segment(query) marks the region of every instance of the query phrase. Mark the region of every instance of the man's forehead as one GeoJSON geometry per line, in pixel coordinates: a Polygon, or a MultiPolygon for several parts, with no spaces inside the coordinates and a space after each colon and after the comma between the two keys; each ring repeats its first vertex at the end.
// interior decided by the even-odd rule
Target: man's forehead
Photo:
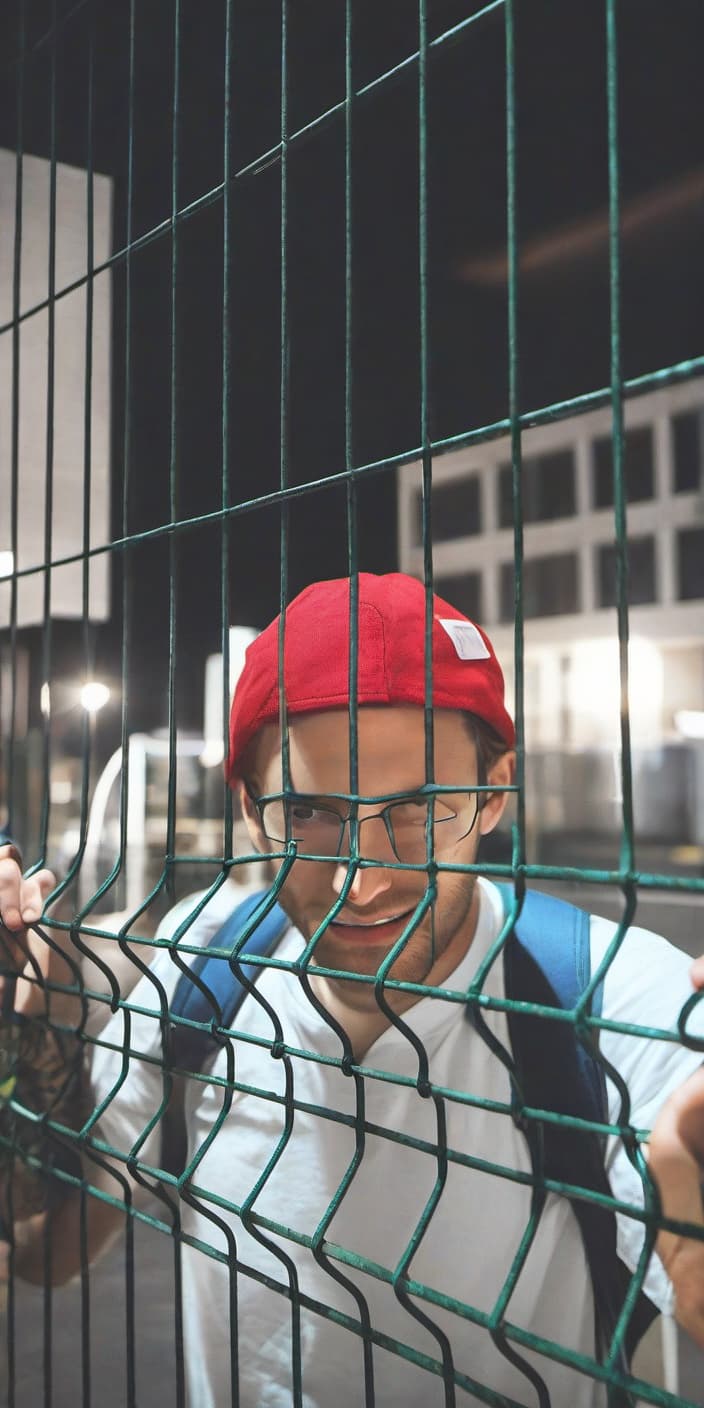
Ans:
{"type": "MultiPolygon", "coordinates": [[[[382,769],[399,776],[407,772],[410,786],[425,781],[426,731],[425,711],[419,706],[360,706],[357,716],[356,741],[357,761],[360,771],[369,767],[377,773],[382,769]]],[[[338,790],[346,790],[350,771],[351,741],[350,719],[347,709],[333,709],[295,715],[288,720],[288,750],[292,784],[299,790],[305,790],[313,781],[322,783],[339,777],[338,790]]],[[[474,737],[466,716],[455,710],[435,710],[433,716],[434,753],[436,759],[466,763],[475,755],[474,737]]],[[[267,724],[258,733],[251,745],[251,769],[260,785],[271,791],[282,779],[282,739],[279,724],[267,724]]]]}

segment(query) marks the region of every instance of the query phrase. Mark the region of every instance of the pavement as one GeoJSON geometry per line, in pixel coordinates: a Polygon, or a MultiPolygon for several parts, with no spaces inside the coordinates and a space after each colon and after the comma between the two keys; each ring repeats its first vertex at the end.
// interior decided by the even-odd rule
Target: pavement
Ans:
{"type": "MultiPolygon", "coordinates": [[[[89,1304],[88,1365],[84,1365],[84,1340],[81,1327],[83,1291],[80,1281],[50,1293],[52,1331],[49,1373],[45,1375],[44,1290],[17,1284],[15,1323],[15,1392],[14,1401],[6,1383],[2,1408],[120,1408],[128,1405],[126,1282],[124,1248],[119,1245],[89,1272],[86,1298],[89,1304]]],[[[136,1230],[135,1273],[135,1358],[136,1402],[138,1408],[171,1407],[176,1403],[173,1304],[174,1299],[173,1244],[168,1236],[141,1223],[136,1230]]]]}
{"type": "MultiPolygon", "coordinates": [[[[125,1251],[119,1245],[91,1270],[88,1284],[90,1352],[86,1379],[81,1324],[82,1287],[79,1282],[51,1293],[52,1342],[50,1374],[45,1375],[44,1298],[42,1289],[18,1285],[15,1320],[15,1395],[11,1396],[6,1382],[0,1395],[2,1408],[128,1408],[125,1251]]],[[[136,1228],[135,1273],[135,1362],[136,1408],[172,1408],[176,1401],[175,1347],[172,1305],[174,1300],[173,1247],[170,1237],[142,1223],[136,1228]]],[[[670,1324],[670,1361],[675,1350],[678,1395],[684,1400],[704,1408],[704,1355],[670,1324]]],[[[664,1386],[662,1321],[656,1321],[640,1347],[633,1367],[635,1375],[659,1387],[664,1386]]]]}

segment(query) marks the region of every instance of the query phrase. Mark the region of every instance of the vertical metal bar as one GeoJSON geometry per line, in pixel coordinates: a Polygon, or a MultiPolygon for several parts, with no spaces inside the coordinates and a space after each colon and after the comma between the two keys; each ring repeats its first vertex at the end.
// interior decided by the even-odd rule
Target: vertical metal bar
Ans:
{"type": "MultiPolygon", "coordinates": [[[[351,476],[354,462],[353,435],[353,107],[354,94],[353,37],[353,0],[345,0],[344,214],[345,239],[344,246],[345,280],[344,379],[344,403],[345,467],[348,473],[346,500],[348,573],[350,582],[349,624],[349,792],[355,797],[359,794],[358,732],[359,573],[358,568],[358,495],[356,482],[351,476]]],[[[336,1270],[333,1274],[355,1298],[363,1331],[364,1393],[366,1408],[375,1408],[374,1362],[370,1335],[371,1321],[368,1303],[363,1293],[336,1270]]],[[[349,1183],[357,1172],[365,1153],[365,1098],[364,1081],[355,1077],[356,1110],[355,1151],[349,1174],[349,1183]]],[[[356,828],[352,835],[353,845],[357,844],[356,828]]]]}
{"type": "MultiPolygon", "coordinates": [[[[430,440],[430,361],[428,315],[428,113],[427,98],[428,32],[426,0],[418,0],[418,283],[419,305],[419,424],[422,459],[422,518],[425,602],[424,625],[424,712],[425,782],[432,783],[434,779],[433,661],[433,552],[431,503],[432,485],[432,460],[430,440]]],[[[435,1188],[419,1220],[417,1228],[394,1273],[394,1291],[406,1310],[427,1329],[437,1342],[443,1365],[442,1376],[446,1408],[452,1408],[456,1401],[453,1357],[449,1338],[426,1313],[410,1299],[397,1281],[404,1273],[418,1241],[423,1238],[446,1178],[447,1148],[444,1100],[440,1097],[435,1101],[438,1118],[437,1154],[437,1176],[435,1188]]],[[[431,799],[426,831],[427,863],[427,887],[434,895],[436,880],[433,834],[434,803],[431,799]]],[[[431,964],[435,957],[434,903],[431,908],[431,964]]]]}
{"type": "Polygon", "coordinates": [[[83,1408],[91,1408],[91,1364],[90,1341],[90,1267],[88,1247],[88,1205],[89,1195],[83,1186],[80,1191],[80,1279],[81,1301],[81,1364],[83,1408]]]}
{"type": "MultiPolygon", "coordinates": [[[[523,572],[522,453],[520,415],[518,308],[518,269],[516,71],[515,20],[514,0],[504,0],[507,223],[508,295],[507,349],[508,353],[508,393],[512,459],[512,487],[514,524],[514,598],[515,604],[514,645],[516,702],[517,780],[519,787],[513,852],[514,882],[519,900],[525,888],[524,873],[515,869],[525,863],[524,748],[524,649],[523,572]]],[[[510,1344],[503,1329],[503,1319],[512,1294],[534,1240],[545,1200],[541,1185],[544,1174],[542,1163],[542,1142],[532,1138],[529,1143],[534,1185],[529,1218],[492,1312],[492,1338],[503,1356],[517,1368],[532,1385],[541,1408],[550,1403],[547,1388],[537,1369],[510,1344]]]]}
{"type": "Polygon", "coordinates": [[[348,574],[350,581],[349,628],[349,790],[352,795],[358,795],[358,701],[357,697],[359,588],[358,561],[358,495],[356,482],[351,476],[353,465],[353,375],[352,352],[353,326],[352,282],[353,274],[353,218],[352,185],[353,113],[352,0],[345,0],[345,105],[344,114],[345,172],[345,295],[344,366],[345,468],[350,475],[347,481],[346,496],[348,574]]]}
{"type": "Polygon", "coordinates": [[[614,508],[616,567],[616,601],[619,654],[622,811],[621,868],[631,874],[635,865],[629,701],[629,662],[628,555],[621,350],[620,230],[620,200],[617,21],[615,0],[606,0],[606,64],[608,131],[610,331],[610,373],[614,486],[614,508]]]}
{"type": "MultiPolygon", "coordinates": [[[[628,554],[621,349],[620,228],[620,192],[617,17],[615,0],[606,0],[606,74],[608,142],[610,331],[610,374],[616,570],[616,605],[619,649],[622,818],[620,869],[627,877],[623,885],[625,906],[618,933],[619,939],[623,938],[632,920],[636,904],[635,859],[629,703],[629,651],[628,554]]],[[[635,1295],[632,1284],[614,1329],[606,1361],[607,1369],[619,1369],[623,1365],[625,1336],[635,1295]]],[[[642,1154],[633,1141],[625,1140],[626,1152],[643,1180],[645,1207],[652,1206],[652,1195],[642,1154]]],[[[642,1285],[646,1256],[654,1243],[655,1228],[646,1227],[643,1254],[636,1272],[642,1285]]],[[[627,1090],[623,1084],[620,1120],[630,1122],[630,1104],[627,1090]]]]}
{"type": "MultiPolygon", "coordinates": [[[[175,0],[173,15],[173,62],[171,184],[170,396],[170,437],[169,502],[170,522],[175,522],[177,514],[179,460],[178,421],[178,300],[179,244],[178,209],[180,113],[181,26],[181,0],[175,0]]],[[[178,557],[176,535],[172,533],[169,539],[169,654],[168,677],[168,730],[169,764],[165,868],[165,880],[167,893],[173,882],[173,859],[175,851],[176,806],[178,765],[177,748],[176,692],[177,586],[177,569],[178,557]]],[[[178,1408],[183,1408],[185,1400],[182,1275],[179,1230],[177,1225],[174,1230],[174,1326],[176,1373],[176,1393],[178,1408]]]]}
{"type": "Polygon", "coordinates": [[[17,715],[18,583],[17,573],[19,557],[18,514],[19,492],[19,437],[21,331],[19,319],[21,308],[21,272],[23,196],[24,95],[25,61],[25,0],[20,0],[18,14],[17,57],[15,202],[15,218],[13,264],[13,305],[12,362],[10,546],[12,553],[12,567],[10,613],[11,684],[10,723],[6,765],[8,825],[12,834],[14,824],[15,800],[15,747],[17,715]]]}
{"type": "MultiPolygon", "coordinates": [[[[516,765],[516,824],[514,836],[513,858],[514,868],[525,865],[525,772],[524,671],[523,519],[522,502],[522,443],[521,439],[518,328],[518,233],[516,192],[517,182],[515,65],[515,24],[513,0],[505,0],[507,229],[508,287],[508,398],[511,442],[514,558],[514,626],[516,765]]],[[[524,878],[520,871],[513,877],[519,899],[524,889],[524,878]]]]}
{"type": "MultiPolygon", "coordinates": [[[[430,391],[430,365],[428,315],[428,227],[427,90],[428,45],[426,0],[418,0],[419,59],[418,64],[418,281],[419,303],[419,425],[422,462],[422,497],[423,577],[425,589],[424,634],[424,712],[425,782],[431,785],[434,781],[433,650],[434,589],[432,515],[432,463],[429,395],[430,391]]],[[[426,825],[427,890],[430,896],[430,962],[435,960],[435,900],[437,885],[434,849],[434,821],[435,799],[431,796],[426,825]]]]}
{"type": "MultiPolygon", "coordinates": [[[[84,408],[83,518],[82,602],[84,668],[86,680],[93,675],[95,654],[93,633],[90,624],[90,575],[92,459],[92,391],[94,292],[93,272],[94,264],[94,186],[93,153],[94,57],[94,10],[89,12],[87,91],[86,217],[86,284],[84,408]]],[[[94,735],[88,711],[84,710],[82,746],[82,781],[80,803],[80,847],[84,847],[87,822],[91,763],[91,751],[94,735]]]]}
{"type": "Polygon", "coordinates": [[[43,1287],[44,1291],[43,1320],[43,1396],[44,1408],[51,1408],[53,1397],[52,1390],[53,1386],[52,1371],[52,1346],[51,1297],[47,1295],[47,1290],[52,1284],[52,1244],[49,1219],[44,1221],[42,1250],[43,1254],[43,1287]]]}
{"type": "MultiPolygon", "coordinates": [[[[280,488],[285,492],[288,487],[289,326],[288,317],[288,0],[281,0],[280,140],[281,144],[280,185],[280,488]]],[[[281,502],[280,560],[280,623],[278,641],[279,712],[281,735],[282,784],[285,791],[291,787],[288,729],[285,690],[285,612],[288,593],[288,562],[289,522],[288,501],[286,497],[281,502]]],[[[292,1391],[294,1408],[302,1408],[303,1400],[302,1375],[301,1312],[298,1282],[289,1258],[284,1259],[290,1278],[291,1319],[292,1391]]],[[[293,1126],[292,1083],[289,1077],[286,1087],[286,1126],[289,1131],[293,1126]]]]}
{"type": "MultiPolygon", "coordinates": [[[[284,494],[288,487],[288,401],[289,379],[289,339],[287,285],[288,273],[287,255],[288,241],[288,0],[281,0],[281,51],[280,130],[281,157],[280,166],[280,487],[284,494]]],[[[288,499],[283,497],[281,505],[280,544],[280,621],[278,641],[279,712],[281,735],[282,784],[285,791],[290,787],[289,743],[284,674],[285,640],[285,614],[288,592],[288,562],[289,518],[288,499]]]]}
{"type": "MultiPolygon", "coordinates": [[[[14,821],[15,801],[14,772],[17,700],[18,534],[20,376],[21,333],[20,328],[23,188],[25,42],[25,0],[20,0],[18,9],[17,58],[15,202],[15,219],[13,261],[13,289],[11,451],[11,499],[10,503],[12,566],[10,613],[11,683],[10,722],[7,765],[7,788],[8,823],[12,833],[14,821]]],[[[14,1408],[16,1367],[16,1316],[14,1263],[11,1240],[5,1333],[6,1337],[8,1408],[14,1408]]],[[[8,1221],[12,1227],[12,1182],[10,1178],[8,1221]]]]}
{"type": "MultiPolygon", "coordinates": [[[[229,505],[229,412],[231,377],[231,347],[230,332],[231,298],[230,272],[233,192],[231,159],[233,7],[232,0],[226,0],[225,14],[223,148],[223,267],[222,346],[222,432],[221,501],[224,510],[229,505]]],[[[223,516],[221,532],[221,605],[223,684],[223,747],[226,758],[228,745],[229,669],[229,526],[227,518],[223,516]]],[[[238,1272],[236,1256],[232,1256],[229,1270],[229,1330],[230,1380],[232,1404],[239,1403],[239,1349],[238,1272]]],[[[230,788],[225,787],[223,857],[232,852],[232,794],[230,788]]]]}
{"type": "MultiPolygon", "coordinates": [[[[124,394],[122,461],[121,536],[126,539],[129,533],[132,437],[132,329],[133,307],[133,258],[132,251],[134,220],[134,107],[136,44],[135,0],[130,0],[129,21],[127,176],[126,185],[126,212],[124,394]]],[[[130,785],[129,752],[129,654],[131,641],[132,579],[129,553],[124,553],[121,561],[122,583],[121,599],[122,625],[120,655],[121,699],[120,743],[122,752],[122,765],[120,775],[120,848],[119,865],[123,867],[128,842],[129,789],[130,785]]]]}
{"type": "MultiPolygon", "coordinates": [[[[43,714],[42,760],[42,806],[40,828],[38,865],[46,862],[50,813],[51,709],[52,622],[51,618],[53,481],[55,382],[55,321],[57,165],[56,121],[57,99],[57,49],[55,39],[51,47],[50,76],[50,133],[49,144],[50,168],[47,339],[47,390],[46,413],[43,619],[42,646],[42,679],[47,688],[47,707],[43,714]]],[[[44,1408],[50,1408],[52,1396],[52,1287],[50,1274],[45,1277],[43,1289],[44,1381],[44,1408]]],[[[47,1269],[50,1273],[51,1246],[48,1233],[46,1239],[47,1269]]],[[[56,0],[51,1],[52,28],[56,26],[57,9],[56,0]]]]}
{"type": "MultiPolygon", "coordinates": [[[[86,289],[84,407],[84,466],[82,596],[84,659],[86,678],[92,674],[93,644],[90,623],[90,542],[92,422],[92,366],[94,287],[93,283],[94,245],[93,119],[94,87],[94,10],[90,10],[88,21],[86,200],[86,289]]],[[[88,1208],[86,1191],[81,1188],[80,1253],[81,1323],[81,1350],[83,1401],[85,1408],[91,1408],[90,1280],[87,1227],[88,1208]]],[[[88,814],[91,753],[94,736],[94,716],[84,709],[82,745],[82,781],[80,803],[79,841],[80,851],[84,849],[88,814]]]]}
{"type": "MultiPolygon", "coordinates": [[[[280,453],[280,487],[285,495],[288,488],[288,408],[290,363],[289,357],[288,288],[288,12],[288,0],[281,0],[280,71],[280,135],[281,151],[280,174],[280,453]]],[[[284,665],[284,616],[288,592],[288,499],[284,498],[282,504],[280,552],[280,598],[281,626],[278,658],[284,787],[290,786],[289,776],[284,665]]]]}
{"type": "MultiPolygon", "coordinates": [[[[229,445],[231,376],[231,286],[230,273],[232,214],[235,187],[232,180],[231,143],[232,100],[231,86],[233,13],[231,0],[226,0],[225,21],[223,146],[223,288],[222,311],[222,384],[221,463],[221,502],[223,513],[220,547],[221,557],[220,603],[221,617],[223,750],[226,758],[229,739],[228,721],[230,688],[229,611],[229,523],[225,514],[230,502],[229,476],[230,472],[229,445]]],[[[225,785],[224,794],[224,818],[223,857],[232,854],[233,831],[232,791],[225,785]]]]}
{"type": "MultiPolygon", "coordinates": [[[[57,157],[56,132],[57,50],[55,41],[51,47],[50,78],[50,125],[49,154],[50,158],[47,341],[47,394],[46,405],[43,603],[42,680],[49,688],[48,701],[50,701],[50,690],[52,655],[52,628],[51,611],[54,430],[55,390],[55,337],[57,157]]],[[[42,761],[42,802],[38,860],[42,865],[46,860],[50,814],[50,793],[51,731],[50,702],[43,716],[42,761]]],[[[57,0],[51,0],[52,28],[56,26],[57,0]]]]}
{"type": "MultiPolygon", "coordinates": [[[[179,175],[180,89],[181,31],[181,0],[174,0],[173,23],[173,72],[171,152],[171,206],[170,229],[171,252],[170,307],[170,439],[169,462],[169,518],[171,523],[176,522],[178,502],[179,445],[178,434],[178,292],[179,258],[178,193],[179,175]]],[[[177,760],[176,685],[177,593],[177,555],[176,534],[169,535],[169,627],[168,712],[169,774],[168,785],[166,856],[167,887],[172,876],[172,859],[175,852],[175,831],[178,764],[177,760]]]]}
{"type": "MultiPolygon", "coordinates": [[[[126,539],[129,531],[132,435],[132,248],[134,220],[134,128],[136,41],[135,0],[129,0],[127,176],[126,180],[124,406],[122,461],[121,536],[126,539]]],[[[121,564],[122,579],[121,588],[122,625],[120,655],[121,667],[121,712],[120,735],[122,762],[120,782],[120,848],[119,865],[123,867],[128,838],[129,775],[129,657],[131,638],[132,580],[129,554],[124,553],[121,564]]],[[[134,1236],[134,1219],[128,1215],[125,1220],[125,1274],[126,1382],[127,1408],[136,1408],[135,1356],[136,1352],[134,1236]]]]}
{"type": "MultiPolygon", "coordinates": [[[[431,494],[432,490],[432,459],[430,443],[429,385],[430,367],[428,330],[428,181],[427,158],[427,68],[428,52],[426,0],[419,0],[418,10],[419,50],[418,73],[418,244],[419,338],[419,383],[420,389],[419,424],[422,459],[422,521],[425,597],[425,685],[424,708],[425,742],[425,779],[428,784],[434,781],[432,630],[433,624],[433,558],[431,494]]],[[[429,862],[432,857],[432,805],[428,836],[429,862]]]]}

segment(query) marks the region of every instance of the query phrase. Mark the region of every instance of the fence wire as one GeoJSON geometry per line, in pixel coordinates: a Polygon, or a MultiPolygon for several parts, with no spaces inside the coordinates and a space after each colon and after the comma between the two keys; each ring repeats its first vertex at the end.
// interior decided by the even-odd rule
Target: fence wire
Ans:
{"type": "MultiPolygon", "coordinates": [[[[624,411],[625,399],[691,379],[704,372],[704,355],[623,377],[619,156],[619,3],[594,5],[603,26],[609,217],[610,376],[608,385],[526,410],[521,387],[521,213],[516,76],[517,0],[492,0],[443,29],[430,26],[427,0],[418,0],[415,49],[371,77],[359,78],[355,0],[343,0],[342,97],[303,119],[291,101],[291,43],[296,6],[269,7],[267,25],[278,33],[279,132],[246,146],[235,69],[246,32],[247,7],[227,0],[219,8],[223,43],[211,82],[220,102],[219,179],[197,191],[183,180],[186,56],[198,37],[192,7],[180,0],[169,5],[169,214],[138,223],[136,185],[144,84],[143,7],[135,0],[118,7],[126,35],[124,163],[112,253],[96,258],[94,231],[96,105],[100,97],[96,45],[107,7],[93,0],[44,8],[18,0],[13,9],[15,55],[4,59],[14,90],[15,195],[9,315],[0,326],[11,368],[7,544],[12,553],[7,638],[13,668],[3,677],[4,781],[9,828],[23,841],[30,874],[51,863],[52,778],[60,742],[49,708],[40,719],[35,788],[41,799],[37,835],[23,838],[19,769],[23,582],[40,580],[43,600],[31,681],[52,685],[63,667],[53,601],[56,574],[76,563],[80,570],[80,675],[92,680],[102,659],[91,599],[94,563],[105,557],[112,563],[120,706],[119,743],[125,763],[140,706],[132,640],[138,615],[151,609],[148,588],[134,589],[141,555],[165,543],[166,603],[166,821],[160,869],[115,925],[100,918],[124,880],[129,846],[131,768],[119,773],[119,845],[102,878],[76,898],[87,855],[91,797],[102,759],[93,716],[82,717],[78,841],[35,934],[48,950],[69,949],[64,980],[46,982],[37,963],[30,981],[47,995],[42,1029],[113,1075],[76,1124],[62,1114],[63,1076],[40,1114],[16,1092],[6,1100],[2,1132],[11,1235],[13,1190],[30,1174],[56,1205],[70,1189],[78,1198],[81,1402],[104,1401],[104,1361],[93,1323],[92,1207],[114,1208],[122,1217],[124,1403],[145,1401],[137,1370],[141,1309],[136,1245],[147,1228],[172,1242],[169,1357],[178,1405],[211,1401],[189,1383],[190,1319],[200,1314],[187,1284],[195,1258],[212,1266],[213,1282],[224,1289],[213,1341],[233,1404],[252,1401],[239,1391],[258,1329],[246,1307],[253,1288],[262,1287],[278,1302],[278,1326],[290,1353],[283,1402],[314,1403],[307,1335],[319,1321],[360,1344],[352,1403],[390,1404],[386,1363],[410,1368],[427,1403],[548,1404],[550,1366],[560,1366],[594,1388],[581,1402],[689,1403],[625,1369],[622,1352],[662,1215],[642,1151],[649,1131],[632,1124],[628,1086],[601,1058],[620,1095],[620,1113],[588,1128],[623,1145],[641,1191],[629,1199],[545,1176],[534,1157],[527,1168],[491,1162],[482,1146],[453,1145],[458,1110],[511,1122],[516,1103],[437,1081],[423,1042],[387,1003],[393,993],[429,998],[448,1011],[468,1008],[480,1034],[512,1011],[571,1026],[592,1051],[604,1033],[701,1050],[684,1008],[677,1028],[616,1020],[592,1011],[591,999],[624,948],[641,890],[702,895],[704,878],[638,868],[629,719],[628,538],[624,411]],[[187,606],[192,539],[217,565],[223,747],[228,740],[233,558],[266,509],[278,515],[278,561],[261,559],[260,572],[278,583],[281,764],[284,791],[291,783],[284,667],[286,606],[291,599],[292,514],[300,501],[325,535],[325,492],[344,493],[346,571],[349,576],[349,800],[360,804],[358,700],[360,497],[407,462],[420,464],[425,615],[425,785],[434,788],[432,483],[438,455],[505,437],[510,439],[512,471],[517,765],[511,859],[463,864],[428,858],[424,897],[377,975],[359,974],[406,1042],[404,1069],[358,1061],[347,1038],[319,1050],[289,1041],[279,1014],[251,982],[251,1026],[171,1015],[176,979],[199,953],[198,925],[241,870],[261,874],[267,897],[234,946],[214,951],[235,972],[261,914],[272,909],[293,862],[284,848],[274,881],[251,848],[236,843],[233,793],[222,787],[220,843],[195,855],[179,850],[180,682],[191,668],[187,606]],[[610,405],[620,689],[621,844],[618,865],[578,868],[529,859],[525,808],[523,431],[610,405]],[[429,65],[471,46],[485,27],[504,26],[507,415],[434,437],[429,243],[435,213],[429,171],[429,65]],[[354,185],[365,158],[359,124],[376,102],[403,85],[415,84],[418,395],[415,436],[382,455],[358,458],[355,389],[358,277],[354,185]],[[341,456],[325,475],[292,468],[291,165],[305,145],[341,131],[343,257],[341,456]],[[589,1354],[514,1319],[515,1293],[539,1237],[551,1195],[606,1208],[645,1229],[643,1247],[609,1343],[589,1354]],[[576,1011],[516,1001],[495,990],[493,977],[530,883],[577,881],[621,892],[623,913],[576,1011]],[[271,169],[279,181],[265,236],[278,242],[278,411],[278,481],[242,496],[233,392],[238,355],[250,332],[238,319],[237,292],[246,192],[271,169]],[[526,1224],[487,1304],[474,1304],[415,1275],[416,1254],[429,1243],[449,1195],[467,1174],[528,1191],[526,1224]],[[388,975],[429,908],[444,875],[511,881],[516,901],[468,987],[428,986],[388,975]],[[215,214],[219,223],[219,456],[216,498],[199,507],[190,456],[185,473],[187,303],[200,295],[185,278],[189,231],[215,214]],[[167,251],[168,340],[152,353],[167,369],[166,500],[166,511],[140,526],[138,500],[151,462],[136,455],[135,402],[143,361],[136,311],[154,248],[167,251]],[[397,1166],[421,1155],[432,1169],[422,1206],[392,1264],[337,1240],[338,1215],[378,1149],[389,1144],[397,1166]],[[82,524],[78,547],[56,547],[58,318],[77,293],[83,301],[83,464],[76,472],[73,511],[82,524]],[[95,289],[100,277],[114,279],[114,305],[121,324],[112,383],[122,399],[112,418],[113,533],[98,541],[92,529],[95,289]],[[22,330],[46,318],[42,531],[37,561],[23,558],[19,521],[23,479],[21,401],[27,376],[22,330]],[[69,86],[82,115],[86,271],[63,282],[57,263],[59,151],[69,86]],[[36,148],[35,103],[45,104],[48,193],[46,292],[27,305],[22,281],[28,225],[23,195],[28,117],[36,148]],[[309,1228],[289,1217],[283,1193],[298,1129],[311,1119],[339,1149],[330,1196],[309,1228]],[[207,1182],[208,1160],[239,1099],[253,1101],[271,1134],[266,1162],[236,1180],[237,1195],[207,1182]],[[160,1142],[168,1111],[184,1088],[192,1114],[201,1097],[210,1114],[179,1170],[167,1167],[160,1142]],[[219,1041],[216,1069],[180,1071],[168,1060],[173,1029],[200,1028],[219,1041]],[[140,1082],[161,1092],[138,1136],[121,1139],[121,1103],[140,1082]],[[148,916],[169,909],[185,866],[202,868],[204,889],[155,932],[148,916]],[[397,1091],[414,1092],[426,1108],[420,1133],[392,1126],[397,1091]],[[339,1102],[318,1103],[299,1093],[317,1086],[305,1070],[339,1074],[339,1102]],[[494,1345],[493,1378],[476,1375],[474,1347],[484,1338],[494,1345]],[[273,1057],[271,1085],[252,1084],[250,1053],[273,1057]],[[385,1329],[376,1315],[380,1285],[398,1307],[385,1329]],[[52,1016],[71,995],[79,997],[79,1024],[52,1016]],[[123,979],[128,968],[143,979],[139,989],[123,979]],[[147,1043],[149,1022],[158,1029],[158,1045],[147,1043]]],[[[255,970],[288,977],[321,1013],[309,975],[344,982],[348,971],[314,963],[319,939],[344,904],[360,858],[352,851],[345,888],[300,955],[251,957],[255,970]]],[[[57,1310],[51,1237],[43,1249],[41,1353],[44,1403],[63,1402],[54,1364],[57,1310]]],[[[21,1294],[11,1263],[6,1316],[7,1403],[24,1402],[17,1370],[21,1294]]],[[[529,1107],[521,1112],[528,1130],[586,1127],[580,1118],[529,1107]]]]}

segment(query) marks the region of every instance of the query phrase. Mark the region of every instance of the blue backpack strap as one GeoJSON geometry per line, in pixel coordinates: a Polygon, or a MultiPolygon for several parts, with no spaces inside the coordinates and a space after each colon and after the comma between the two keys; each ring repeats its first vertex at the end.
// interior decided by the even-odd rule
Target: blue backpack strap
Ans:
{"type": "MultiPolygon", "coordinates": [[[[183,1017],[195,1022],[208,1023],[216,1019],[219,1025],[229,1027],[248,989],[226,959],[210,951],[216,949],[233,951],[247,924],[269,892],[263,890],[250,895],[237,905],[187,971],[181,975],[170,1005],[170,1016],[183,1017]]],[[[171,1025],[171,1064],[179,1069],[199,1072],[213,1048],[214,1037],[209,1029],[178,1024],[171,1025]]],[[[265,956],[274,950],[290,922],[279,905],[275,903],[246,940],[246,955],[265,956]]],[[[240,961],[238,965],[246,980],[255,981],[261,971],[260,965],[240,961]]]]}
{"type": "MultiPolygon", "coordinates": [[[[506,998],[567,1010],[574,1010],[591,978],[590,915],[565,901],[531,890],[525,894],[521,914],[503,950],[506,998]]],[[[600,1061],[579,1041],[574,1026],[513,1010],[508,1015],[510,1041],[525,1106],[571,1115],[596,1123],[608,1123],[608,1106],[604,1073],[600,1061]]],[[[630,1275],[616,1254],[616,1217],[609,1209],[574,1198],[571,1204],[580,1228],[593,1285],[597,1316],[602,1342],[608,1343],[619,1315],[630,1275]]],[[[597,1132],[543,1122],[542,1131],[545,1177],[612,1196],[604,1162],[605,1138],[597,1132]]],[[[657,1310],[642,1293],[630,1321],[625,1344],[629,1357],[657,1310]]],[[[514,899],[511,887],[499,886],[507,914],[514,899]]],[[[602,985],[593,994],[591,1014],[601,1012],[602,985]]],[[[516,1121],[525,1129],[520,1111],[516,1121]]]]}

